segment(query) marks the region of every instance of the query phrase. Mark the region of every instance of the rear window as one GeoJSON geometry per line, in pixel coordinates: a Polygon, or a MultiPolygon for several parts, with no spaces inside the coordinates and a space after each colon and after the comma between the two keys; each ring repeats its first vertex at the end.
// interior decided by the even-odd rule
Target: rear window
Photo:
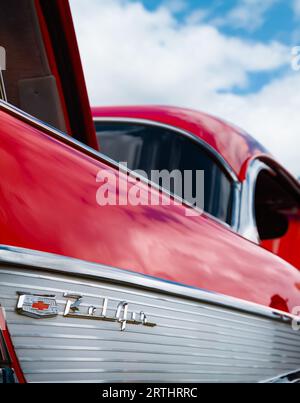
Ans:
{"type": "MultiPolygon", "coordinates": [[[[144,170],[150,178],[150,170],[161,170],[166,169],[170,171],[177,169],[182,172],[185,170],[204,170],[204,210],[210,214],[230,225],[231,219],[232,195],[232,184],[230,179],[217,160],[203,147],[191,139],[169,129],[155,126],[139,124],[123,123],[112,123],[96,122],[95,125],[101,152],[117,162],[127,162],[129,170],[144,170]]],[[[172,189],[167,189],[172,193],[177,193],[172,189]]],[[[193,205],[193,200],[185,200],[193,205]]],[[[193,188],[197,184],[193,183],[193,188]]],[[[196,180],[195,176],[192,177],[196,180]]]]}

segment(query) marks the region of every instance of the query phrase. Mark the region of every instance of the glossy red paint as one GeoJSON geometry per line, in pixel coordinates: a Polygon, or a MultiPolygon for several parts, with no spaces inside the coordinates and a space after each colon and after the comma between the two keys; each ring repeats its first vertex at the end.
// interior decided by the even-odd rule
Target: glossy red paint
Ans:
{"type": "Polygon", "coordinates": [[[46,21],[41,8],[40,0],[35,0],[35,7],[37,15],[39,22],[40,28],[44,43],[44,45],[48,60],[51,71],[56,80],[59,96],[63,111],[66,127],[66,134],[72,135],[68,112],[62,86],[61,79],[57,66],[51,41],[46,21]]]}
{"type": "MultiPolygon", "coordinates": [[[[113,170],[99,156],[92,158],[87,151],[73,148],[66,140],[60,140],[13,116],[2,108],[0,112],[0,168],[3,173],[0,184],[0,243],[56,253],[110,265],[228,295],[280,309],[290,310],[296,305],[300,305],[300,272],[278,257],[237,235],[205,215],[197,217],[186,217],[186,206],[99,206],[95,200],[100,184],[95,181],[99,170],[113,170]]],[[[141,190],[147,190],[146,184],[139,184],[141,190]]],[[[119,177],[120,182],[125,180],[122,173],[119,177]]]]}
{"type": "Polygon", "coordinates": [[[78,47],[69,3],[68,1],[54,0],[50,2],[47,0],[35,0],[35,6],[40,26],[49,63],[53,74],[56,78],[68,129],[68,133],[76,138],[80,135],[80,139],[93,148],[97,149],[97,143],[84,76],[78,47]]]}
{"type": "MultiPolygon", "coordinates": [[[[265,148],[247,133],[233,125],[225,122],[220,119],[201,112],[189,109],[166,106],[121,106],[117,107],[92,107],[92,113],[93,117],[114,117],[144,119],[173,126],[191,133],[200,138],[212,147],[225,159],[239,178],[244,179],[246,165],[248,160],[259,155],[269,155],[265,148]]],[[[101,147],[101,138],[100,140],[100,149],[101,147]]]]}
{"type": "Polygon", "coordinates": [[[298,210],[298,213],[290,216],[289,219],[289,228],[287,233],[281,238],[276,239],[272,240],[263,241],[261,244],[265,249],[269,250],[282,258],[290,263],[296,267],[300,270],[300,256],[299,252],[300,238],[300,213],[298,210]]]}
{"type": "MultiPolygon", "coordinates": [[[[80,55],[75,32],[69,1],[51,0],[56,2],[57,7],[60,19],[60,26],[64,32],[68,53],[68,59],[70,63],[70,70],[73,74],[76,87],[76,93],[77,101],[80,105],[81,109],[82,117],[81,117],[84,121],[84,128],[86,132],[87,144],[91,147],[97,149],[98,146],[91,114],[89,99],[86,86],[80,55]]],[[[68,80],[68,77],[64,77],[65,80],[68,80]]],[[[75,102],[74,98],[71,102],[75,102]]]]}

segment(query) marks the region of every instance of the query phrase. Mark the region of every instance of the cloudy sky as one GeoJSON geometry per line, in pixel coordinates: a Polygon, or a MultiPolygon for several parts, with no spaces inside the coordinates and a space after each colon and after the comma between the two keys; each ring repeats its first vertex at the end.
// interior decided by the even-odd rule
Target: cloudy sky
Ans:
{"type": "Polygon", "coordinates": [[[211,113],[237,124],[257,138],[286,166],[296,175],[300,177],[300,72],[291,68],[291,48],[300,45],[300,0],[152,0],[70,0],[90,98],[91,105],[152,104],[163,104],[189,107],[211,113]]]}

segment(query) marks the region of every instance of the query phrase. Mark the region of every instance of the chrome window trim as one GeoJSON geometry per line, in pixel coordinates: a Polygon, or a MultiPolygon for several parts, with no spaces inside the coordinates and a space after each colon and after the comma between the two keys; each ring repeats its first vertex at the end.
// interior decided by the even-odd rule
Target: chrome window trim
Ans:
{"type": "Polygon", "coordinates": [[[0,69],[0,99],[6,102],[7,102],[7,97],[6,93],[5,86],[3,78],[3,74],[1,68],[0,69]]]}
{"type": "MultiPolygon", "coordinates": [[[[132,172],[100,152],[90,147],[53,127],[43,122],[29,114],[10,104],[0,99],[0,110],[3,110],[13,115],[18,118],[25,120],[26,123],[36,126],[42,130],[68,145],[98,161],[106,163],[115,169],[120,169],[126,174],[132,174],[132,172]]],[[[200,214],[203,214],[219,224],[232,231],[236,231],[238,213],[237,206],[239,206],[240,183],[238,181],[234,183],[233,211],[234,225],[231,226],[206,212],[204,214],[203,212],[177,196],[174,196],[165,189],[163,189],[147,179],[143,176],[135,174],[142,182],[160,191],[162,191],[166,194],[177,200],[182,204],[192,208],[200,214]],[[238,199],[238,201],[234,200],[238,199]]]]}
{"type": "Polygon", "coordinates": [[[237,231],[241,236],[258,244],[260,243],[260,238],[258,233],[255,215],[255,203],[254,199],[257,179],[260,172],[264,170],[277,175],[282,175],[286,181],[290,183],[290,186],[294,186],[295,182],[291,182],[291,178],[287,177],[285,173],[280,166],[277,167],[270,164],[275,161],[267,157],[261,157],[259,156],[251,161],[246,173],[246,178],[242,184],[241,189],[241,204],[239,213],[240,215],[238,223],[237,231]]]}
{"type": "Polygon", "coordinates": [[[238,179],[236,175],[233,170],[224,158],[211,146],[200,138],[191,133],[180,128],[156,121],[148,120],[150,119],[132,118],[108,117],[93,117],[93,121],[96,122],[129,123],[133,123],[141,125],[153,126],[163,128],[171,131],[176,132],[194,141],[199,144],[209,152],[213,155],[213,156],[221,165],[232,180],[238,182],[238,179]]]}
{"type": "Polygon", "coordinates": [[[127,270],[86,261],[64,256],[17,247],[5,245],[0,245],[0,266],[4,264],[10,267],[14,266],[37,270],[89,279],[128,286],[136,289],[147,290],[197,301],[220,307],[229,308],[233,310],[284,322],[290,325],[293,320],[299,321],[299,317],[291,314],[254,303],[228,296],[165,280],[153,277],[127,270]]]}
{"type": "MultiPolygon", "coordinates": [[[[230,225],[217,218],[206,212],[204,214],[233,229],[233,230],[237,230],[238,221],[239,213],[238,209],[240,202],[240,183],[237,176],[233,170],[224,158],[212,147],[207,143],[200,138],[189,132],[180,128],[156,121],[148,120],[150,119],[133,118],[111,117],[93,117],[93,122],[118,123],[123,123],[144,125],[157,127],[169,130],[177,133],[191,140],[205,149],[209,153],[212,155],[212,158],[216,159],[222,168],[229,177],[232,182],[232,190],[233,194],[232,207],[232,212],[231,223],[230,225]]],[[[170,195],[176,197],[168,192],[166,189],[162,189],[170,195]]]]}
{"type": "Polygon", "coordinates": [[[246,178],[242,184],[241,191],[241,200],[240,215],[238,225],[238,233],[245,238],[254,242],[258,244],[260,240],[257,228],[255,216],[254,205],[254,200],[256,184],[257,179],[259,174],[262,170],[266,170],[272,172],[274,171],[263,162],[258,159],[254,159],[250,164],[247,171],[246,178]]]}

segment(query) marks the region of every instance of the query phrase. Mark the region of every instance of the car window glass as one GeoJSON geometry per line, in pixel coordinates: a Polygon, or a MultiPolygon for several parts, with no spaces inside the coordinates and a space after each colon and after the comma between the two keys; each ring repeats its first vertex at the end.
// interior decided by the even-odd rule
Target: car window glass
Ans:
{"type": "MultiPolygon", "coordinates": [[[[166,169],[170,171],[178,169],[182,172],[185,170],[190,170],[194,172],[199,169],[204,171],[204,210],[212,215],[225,222],[230,223],[231,215],[232,193],[232,184],[229,178],[223,170],[218,161],[213,158],[208,151],[191,139],[165,128],[147,125],[127,123],[113,123],[95,122],[96,130],[101,152],[117,162],[127,162],[129,169],[134,170],[140,169],[145,171],[150,178],[151,170],[161,170],[166,169]]],[[[193,190],[192,195],[195,195],[194,189],[196,185],[196,175],[193,175],[193,190]]],[[[174,186],[170,191],[176,193],[174,186]]],[[[188,202],[192,203],[193,199],[189,200],[185,198],[188,202]]]]}

